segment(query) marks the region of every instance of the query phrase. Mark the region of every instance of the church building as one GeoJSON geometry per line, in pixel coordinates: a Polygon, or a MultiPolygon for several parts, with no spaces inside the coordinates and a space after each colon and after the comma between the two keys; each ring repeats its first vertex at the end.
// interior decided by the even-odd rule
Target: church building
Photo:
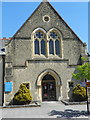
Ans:
{"type": "Polygon", "coordinates": [[[20,85],[24,84],[29,88],[34,101],[59,101],[63,99],[69,99],[71,94],[71,89],[76,83],[75,79],[72,78],[72,73],[75,73],[76,66],[82,64],[81,57],[87,55],[86,50],[86,44],[81,41],[78,37],[68,25],[57,12],[49,2],[41,2],[41,3],[38,7],[34,12],[26,21],[16,33],[12,38],[10,41],[5,44],[5,49],[6,53],[5,58],[5,71],[4,82],[5,86],[4,93],[4,104],[6,104],[10,103],[13,98],[15,94],[18,90],[20,85]],[[71,87],[70,87],[70,83],[73,83],[71,87]]]}

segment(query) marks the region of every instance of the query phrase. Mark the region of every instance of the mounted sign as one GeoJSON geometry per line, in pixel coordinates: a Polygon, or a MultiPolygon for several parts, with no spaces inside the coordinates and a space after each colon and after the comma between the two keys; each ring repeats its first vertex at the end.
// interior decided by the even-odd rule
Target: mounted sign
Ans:
{"type": "Polygon", "coordinates": [[[86,87],[86,82],[81,82],[80,85],[82,87],[86,87]]]}
{"type": "Polygon", "coordinates": [[[5,92],[11,92],[12,90],[12,82],[5,82],[5,92]]]}
{"type": "Polygon", "coordinates": [[[89,87],[90,87],[90,82],[86,82],[86,86],[89,87]]]}

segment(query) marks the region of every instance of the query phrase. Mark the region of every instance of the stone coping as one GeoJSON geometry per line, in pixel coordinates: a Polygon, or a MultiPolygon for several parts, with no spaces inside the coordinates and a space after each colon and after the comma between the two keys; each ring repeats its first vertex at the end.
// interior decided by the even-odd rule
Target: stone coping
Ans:
{"type": "MultiPolygon", "coordinates": [[[[60,101],[66,105],[80,105],[87,104],[87,102],[87,101],[77,102],[70,102],[67,100],[62,100],[60,101]]],[[[89,104],[90,104],[90,101],[88,101],[89,104]]]]}

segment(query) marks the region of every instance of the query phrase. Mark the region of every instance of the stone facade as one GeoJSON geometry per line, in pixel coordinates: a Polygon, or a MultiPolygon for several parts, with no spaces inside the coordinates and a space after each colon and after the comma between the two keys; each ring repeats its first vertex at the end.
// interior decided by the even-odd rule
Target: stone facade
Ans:
{"type": "Polygon", "coordinates": [[[72,79],[72,73],[75,72],[75,69],[77,65],[81,64],[81,55],[86,55],[85,50],[86,49],[84,44],[71,29],[59,15],[51,5],[47,2],[42,2],[39,6],[35,11],[22,26],[13,37],[11,41],[8,42],[10,43],[6,43],[6,50],[5,69],[5,82],[12,82],[13,84],[13,89],[11,92],[5,93],[5,103],[10,102],[18,89],[21,83],[30,83],[30,90],[33,97],[33,101],[38,100],[42,101],[42,80],[44,76],[48,73],[54,77],[55,78],[56,90],[56,100],[59,100],[63,98],[70,98],[70,93],[69,95],[70,90],[68,86],[68,81],[74,81],[75,84],[76,82],[76,81],[72,79]],[[33,40],[33,31],[38,28],[43,29],[44,29],[47,35],[49,31],[49,30],[54,28],[58,30],[60,34],[61,38],[61,50],[62,48],[61,56],[35,56],[33,52],[34,47],[33,40]],[[45,15],[49,16],[50,21],[46,22],[43,19],[45,15]]]}

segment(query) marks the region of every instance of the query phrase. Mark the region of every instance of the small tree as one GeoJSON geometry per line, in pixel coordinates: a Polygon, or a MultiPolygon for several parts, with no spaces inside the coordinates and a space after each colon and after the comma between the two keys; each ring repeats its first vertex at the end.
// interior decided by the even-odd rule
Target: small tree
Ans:
{"type": "MultiPolygon", "coordinates": [[[[85,79],[90,80],[90,65],[87,61],[89,60],[87,58],[83,58],[82,56],[82,60],[84,61],[84,64],[77,66],[76,71],[76,73],[71,74],[73,75],[73,79],[74,77],[77,81],[78,80],[84,81],[85,79]]],[[[80,85],[76,85],[78,86],[74,87],[72,96],[75,101],[81,101],[86,100],[86,89],[84,87],[80,87],[80,85]]]]}
{"type": "Polygon", "coordinates": [[[14,96],[13,100],[13,104],[21,105],[24,104],[29,104],[32,100],[32,96],[30,94],[30,90],[25,86],[27,85],[21,84],[19,90],[18,91],[14,96]]]}
{"type": "Polygon", "coordinates": [[[77,73],[73,73],[73,78],[75,78],[75,79],[84,81],[85,79],[90,80],[90,64],[87,62],[83,64],[78,66],[76,69],[77,73]]]}
{"type": "Polygon", "coordinates": [[[73,88],[72,99],[73,101],[78,102],[85,101],[86,99],[86,89],[85,88],[80,86],[80,84],[78,84],[73,88]]]}

